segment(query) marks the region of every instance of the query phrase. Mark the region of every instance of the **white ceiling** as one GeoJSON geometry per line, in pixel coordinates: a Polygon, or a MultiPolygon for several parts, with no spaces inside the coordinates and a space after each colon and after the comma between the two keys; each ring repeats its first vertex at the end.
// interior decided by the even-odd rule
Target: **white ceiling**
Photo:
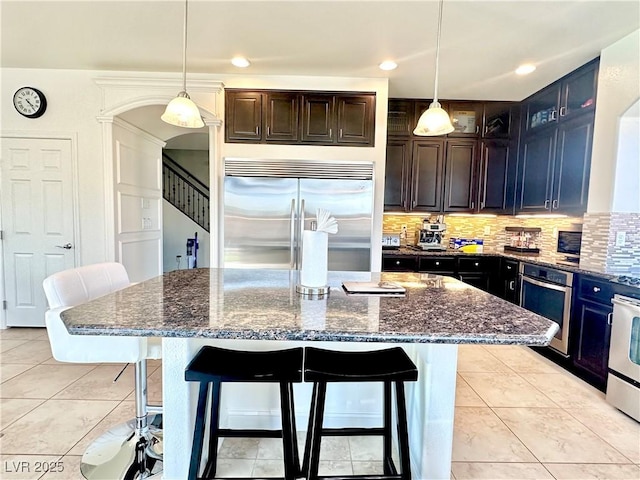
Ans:
{"type": "MultiPolygon", "coordinates": [[[[271,75],[299,75],[365,77],[388,77],[391,97],[428,98],[433,95],[436,32],[438,2],[433,0],[413,1],[239,1],[191,0],[189,4],[188,71],[193,73],[271,75]],[[247,70],[240,70],[230,65],[229,58],[239,54],[247,56],[253,64],[247,70]],[[383,72],[376,67],[384,59],[393,59],[400,65],[394,72],[383,72]]],[[[439,97],[457,99],[520,100],[597,56],[602,49],[640,27],[640,0],[504,1],[444,0],[439,97]],[[524,61],[536,63],[538,70],[528,77],[517,77],[511,72],[524,61]]],[[[1,38],[0,63],[2,67],[180,72],[182,68],[182,23],[184,3],[180,0],[100,1],[87,0],[63,1],[0,0],[1,38]]]]}

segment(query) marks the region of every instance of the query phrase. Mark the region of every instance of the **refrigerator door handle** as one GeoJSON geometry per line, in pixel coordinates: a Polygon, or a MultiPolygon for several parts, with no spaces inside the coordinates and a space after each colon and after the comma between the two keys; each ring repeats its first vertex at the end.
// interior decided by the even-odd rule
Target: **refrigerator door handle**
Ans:
{"type": "Polygon", "coordinates": [[[296,261],[295,254],[295,230],[296,225],[295,216],[295,203],[296,203],[295,199],[291,200],[290,225],[290,268],[296,268],[295,261],[296,261]]]}
{"type": "Polygon", "coordinates": [[[298,248],[297,265],[297,269],[300,269],[302,265],[302,258],[303,238],[303,234],[305,219],[305,200],[301,198],[300,205],[299,223],[298,238],[298,248]]]}

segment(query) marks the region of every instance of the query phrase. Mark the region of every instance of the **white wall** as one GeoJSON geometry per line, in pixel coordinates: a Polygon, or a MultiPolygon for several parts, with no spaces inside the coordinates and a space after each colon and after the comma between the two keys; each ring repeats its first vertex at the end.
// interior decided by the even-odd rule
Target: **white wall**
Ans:
{"type": "Polygon", "coordinates": [[[209,267],[210,263],[209,259],[210,237],[209,233],[207,232],[168,202],[163,199],[163,223],[164,227],[163,248],[163,272],[177,270],[176,256],[181,255],[180,269],[187,269],[186,248],[186,244],[187,238],[194,238],[194,233],[197,232],[199,245],[198,256],[198,267],[209,267]]]}
{"type": "Polygon", "coordinates": [[[100,112],[101,100],[100,90],[92,80],[96,72],[85,71],[22,69],[11,69],[3,68],[0,73],[2,80],[0,84],[0,97],[2,101],[0,114],[1,126],[0,134],[10,132],[36,133],[44,137],[53,133],[77,139],[79,217],[79,237],[77,241],[80,264],[86,264],[104,261],[106,257],[105,214],[104,195],[104,172],[102,138],[102,129],[96,118],[100,112]],[[22,86],[32,86],[38,88],[46,95],[48,104],[47,110],[41,118],[29,119],[21,116],[14,109],[11,102],[14,92],[22,86]]]}
{"type": "Polygon", "coordinates": [[[612,208],[612,212],[631,213],[640,213],[640,118],[636,116],[629,117],[625,116],[620,120],[618,150],[617,154],[614,196],[612,208]]]}
{"type": "Polygon", "coordinates": [[[612,211],[618,154],[619,122],[624,113],[640,98],[640,29],[606,48],[601,52],[598,83],[597,102],[596,106],[590,182],[588,202],[588,213],[606,213],[612,211]]]}

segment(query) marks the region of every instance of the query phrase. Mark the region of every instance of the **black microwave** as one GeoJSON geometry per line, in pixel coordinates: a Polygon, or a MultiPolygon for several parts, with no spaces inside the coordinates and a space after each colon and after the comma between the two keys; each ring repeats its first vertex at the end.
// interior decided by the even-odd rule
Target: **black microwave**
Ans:
{"type": "Polygon", "coordinates": [[[564,255],[569,259],[579,259],[581,246],[582,232],[580,231],[558,231],[557,252],[564,255]]]}

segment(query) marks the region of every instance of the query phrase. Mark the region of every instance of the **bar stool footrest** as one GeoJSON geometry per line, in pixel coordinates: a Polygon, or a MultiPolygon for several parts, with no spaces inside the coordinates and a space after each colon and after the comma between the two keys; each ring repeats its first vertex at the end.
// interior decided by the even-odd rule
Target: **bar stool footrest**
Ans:
{"type": "Polygon", "coordinates": [[[271,430],[249,429],[240,430],[224,429],[219,429],[218,432],[219,432],[218,436],[225,438],[282,438],[282,430],[271,430]]]}
{"type": "Polygon", "coordinates": [[[322,436],[381,436],[385,434],[385,431],[383,427],[372,427],[368,428],[364,427],[346,427],[344,428],[324,428],[320,431],[322,436]]]}

